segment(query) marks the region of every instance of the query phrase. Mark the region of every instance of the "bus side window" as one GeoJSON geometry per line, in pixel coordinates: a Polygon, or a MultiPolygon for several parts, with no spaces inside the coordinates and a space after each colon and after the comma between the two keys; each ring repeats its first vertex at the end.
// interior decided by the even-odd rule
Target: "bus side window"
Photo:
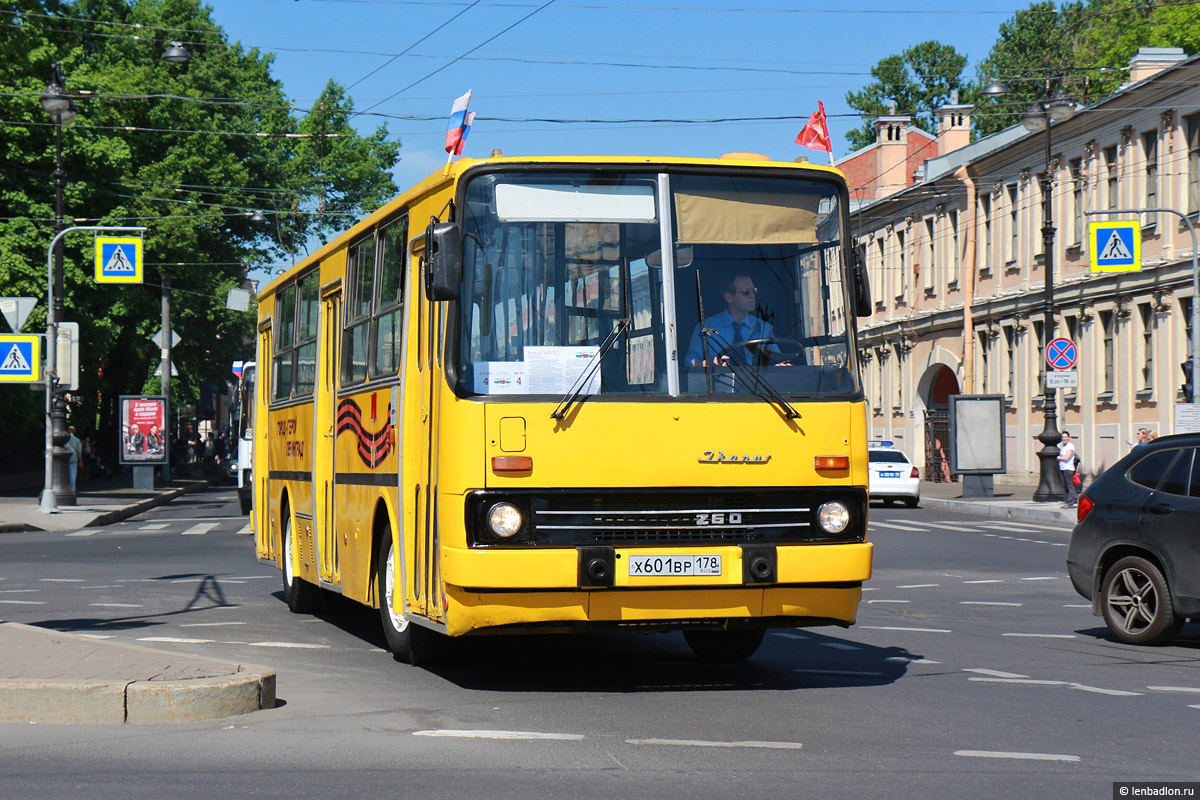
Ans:
{"type": "Polygon", "coordinates": [[[404,303],[404,266],[405,244],[407,240],[407,216],[390,224],[383,230],[380,237],[379,280],[380,290],[376,300],[373,322],[375,329],[375,346],[373,375],[395,375],[400,369],[404,303]]]}

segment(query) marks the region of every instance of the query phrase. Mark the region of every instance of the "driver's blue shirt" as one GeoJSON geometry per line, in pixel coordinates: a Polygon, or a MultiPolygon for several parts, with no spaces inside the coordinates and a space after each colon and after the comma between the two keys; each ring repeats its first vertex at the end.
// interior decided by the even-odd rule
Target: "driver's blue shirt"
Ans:
{"type": "MultiPolygon", "coordinates": [[[[735,323],[730,313],[726,310],[709,317],[705,321],[703,327],[716,331],[715,335],[708,336],[707,351],[709,360],[720,354],[723,348],[740,341],[775,338],[771,324],[753,315],[748,315],[741,320],[743,334],[735,330],[735,323]]],[[[691,366],[694,361],[701,361],[704,357],[704,345],[701,338],[701,326],[697,325],[693,333],[683,366],[691,366]]],[[[754,364],[755,360],[745,347],[726,353],[739,358],[743,364],[754,364]]],[[[777,353],[780,349],[772,343],[758,348],[777,353]]]]}

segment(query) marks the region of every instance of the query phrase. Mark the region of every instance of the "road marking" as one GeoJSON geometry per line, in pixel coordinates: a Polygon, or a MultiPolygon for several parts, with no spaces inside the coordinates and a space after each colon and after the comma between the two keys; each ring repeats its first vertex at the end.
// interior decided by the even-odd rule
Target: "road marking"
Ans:
{"type": "Polygon", "coordinates": [[[509,740],[552,740],[579,741],[585,739],[583,735],[573,734],[524,731],[475,730],[430,730],[414,731],[411,735],[418,736],[456,738],[467,738],[509,740]]]}
{"type": "Polygon", "coordinates": [[[66,534],[66,536],[71,537],[84,537],[93,536],[99,533],[101,530],[85,530],[66,534]]]}
{"type": "Polygon", "coordinates": [[[1057,580],[1059,576],[1039,576],[1035,577],[1023,577],[1018,580],[1025,581],[1038,581],[1057,580]]]}
{"type": "Polygon", "coordinates": [[[921,524],[956,532],[966,532],[975,533],[976,531],[969,526],[976,523],[954,523],[927,521],[922,521],[921,524]]]}
{"type": "Polygon", "coordinates": [[[884,661],[918,664],[939,664],[942,662],[923,658],[916,658],[909,656],[894,656],[892,657],[886,657],[884,661]]]}
{"type": "Polygon", "coordinates": [[[13,599],[2,599],[0,603],[9,604],[14,604],[37,605],[45,604],[45,601],[11,600],[13,599]]]}
{"type": "Polygon", "coordinates": [[[54,578],[43,578],[38,580],[42,582],[84,583],[86,579],[76,579],[54,578]]]}
{"type": "Polygon", "coordinates": [[[988,677],[969,677],[967,681],[978,682],[1005,683],[1031,685],[1066,685],[1068,682],[1061,680],[1043,680],[1027,678],[1010,678],[988,677]]]}
{"type": "Polygon", "coordinates": [[[654,739],[631,739],[624,741],[628,744],[639,745],[681,746],[720,748],[746,748],[798,750],[802,748],[802,744],[798,742],[744,741],[721,742],[717,741],[690,740],[654,739]]]}
{"type": "Polygon", "coordinates": [[[1019,602],[1008,602],[986,601],[960,601],[959,604],[966,605],[994,606],[1011,607],[1020,607],[1024,605],[1019,602]]]}
{"type": "Polygon", "coordinates": [[[76,634],[83,637],[94,639],[110,639],[115,637],[111,634],[101,634],[86,632],[81,632],[77,631],[76,634]]]}
{"type": "Polygon", "coordinates": [[[889,599],[879,599],[877,600],[867,600],[867,604],[906,604],[911,603],[911,600],[889,599]]]}
{"type": "Polygon", "coordinates": [[[873,520],[869,522],[869,527],[882,527],[911,532],[929,532],[928,528],[902,524],[873,520]]]}
{"type": "Polygon", "coordinates": [[[897,586],[894,588],[901,589],[907,589],[930,588],[934,588],[939,586],[939,584],[934,584],[924,584],[902,585],[897,586]]]}
{"type": "Polygon", "coordinates": [[[949,633],[953,631],[946,629],[922,628],[914,627],[885,626],[858,626],[865,629],[895,631],[919,632],[940,633],[949,633]]]}
{"type": "Polygon", "coordinates": [[[141,604],[110,603],[91,603],[88,607],[104,607],[127,608],[140,608],[145,607],[141,604]]]}
{"type": "Polygon", "coordinates": [[[207,522],[194,525],[190,528],[182,532],[182,535],[202,535],[217,527],[219,523],[207,522]]]}
{"type": "Polygon", "coordinates": [[[234,576],[228,579],[231,580],[239,580],[243,581],[248,580],[255,580],[262,579],[279,580],[279,575],[257,575],[255,576],[234,576]]]}
{"type": "Polygon", "coordinates": [[[235,621],[226,621],[224,622],[194,623],[181,624],[180,627],[214,627],[221,626],[244,625],[248,623],[235,621]]]}
{"type": "Polygon", "coordinates": [[[140,527],[139,530],[145,531],[160,530],[165,529],[169,527],[169,523],[152,523],[140,527]]]}
{"type": "Polygon", "coordinates": [[[114,585],[98,585],[96,586],[83,586],[78,588],[85,590],[107,589],[118,588],[114,585]]]}
{"type": "Polygon", "coordinates": [[[957,756],[991,758],[1057,761],[1077,762],[1081,760],[1079,756],[1058,754],[991,751],[959,750],[952,753],[957,756]]]}
{"type": "Polygon", "coordinates": [[[1064,604],[1063,608],[1085,608],[1089,609],[1092,607],[1091,604],[1064,604]]]}
{"type": "Polygon", "coordinates": [[[330,649],[330,645],[300,643],[264,641],[262,642],[248,642],[247,645],[251,646],[281,648],[306,649],[330,649]]]}
{"type": "Polygon", "coordinates": [[[1059,634],[1049,634],[1027,633],[1016,632],[1014,633],[1002,633],[1001,635],[1005,637],[1049,638],[1062,639],[1072,639],[1076,638],[1075,635],[1059,634]]]}
{"type": "Polygon", "coordinates": [[[797,673],[817,675],[849,676],[854,677],[886,677],[885,673],[869,671],[837,670],[805,669],[794,669],[793,672],[797,673]]]}
{"type": "Polygon", "coordinates": [[[39,589],[17,589],[13,590],[0,590],[0,593],[6,594],[9,593],[37,593],[43,590],[39,589]]]}
{"type": "Polygon", "coordinates": [[[1047,526],[1041,525],[1033,525],[1029,524],[1005,521],[993,521],[982,525],[986,528],[1000,530],[1015,530],[1020,532],[1029,531],[1041,532],[1047,529],[1047,526]]]}
{"type": "Polygon", "coordinates": [[[961,582],[964,584],[984,584],[1003,583],[1003,581],[998,579],[986,579],[982,580],[967,580],[961,582]]]}
{"type": "Polygon", "coordinates": [[[1148,686],[1145,688],[1156,691],[1192,693],[1200,693],[1200,688],[1196,687],[1159,686],[1148,686]]]}
{"type": "Polygon", "coordinates": [[[962,671],[1002,678],[1028,678],[1029,676],[1017,673],[1013,673],[983,668],[967,668],[962,671]]]}
{"type": "Polygon", "coordinates": [[[820,645],[834,649],[846,651],[853,651],[862,650],[862,647],[839,642],[821,642],[820,645]]]}
{"type": "Polygon", "coordinates": [[[1093,687],[1073,682],[1069,684],[1070,688],[1100,694],[1115,696],[1142,696],[1142,693],[1129,691],[1105,689],[1103,688],[1093,687]]]}
{"type": "Polygon", "coordinates": [[[249,534],[253,533],[252,526],[248,523],[235,533],[241,535],[249,534]]]}
{"type": "Polygon", "coordinates": [[[800,634],[785,632],[774,632],[773,635],[783,638],[799,640],[804,640],[810,638],[810,637],[800,634]]]}
{"type": "Polygon", "coordinates": [[[184,638],[176,637],[141,637],[137,641],[149,642],[168,643],[198,644],[207,643],[211,643],[215,640],[205,639],[184,638]]]}

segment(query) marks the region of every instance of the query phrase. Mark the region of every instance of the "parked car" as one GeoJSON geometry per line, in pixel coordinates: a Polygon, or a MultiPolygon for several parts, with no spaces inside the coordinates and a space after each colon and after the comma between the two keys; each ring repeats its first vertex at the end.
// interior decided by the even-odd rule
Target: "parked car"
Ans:
{"type": "Polygon", "coordinates": [[[1077,508],[1077,523],[1071,534],[1067,555],[1068,573],[1077,592],[1092,603],[1093,613],[1102,616],[1113,636],[1121,642],[1144,645],[1161,644],[1175,637],[1187,618],[1200,622],[1200,433],[1166,436],[1137,447],[1096,478],[1080,495],[1077,508]]]}
{"type": "Polygon", "coordinates": [[[918,507],[920,494],[920,481],[919,470],[901,450],[897,449],[891,441],[868,441],[869,495],[870,499],[881,499],[889,506],[896,500],[901,500],[910,508],[918,507]]]}

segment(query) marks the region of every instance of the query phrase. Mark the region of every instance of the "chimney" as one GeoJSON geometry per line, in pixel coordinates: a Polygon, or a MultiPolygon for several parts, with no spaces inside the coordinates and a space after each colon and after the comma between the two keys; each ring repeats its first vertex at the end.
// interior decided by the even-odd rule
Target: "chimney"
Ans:
{"type": "Polygon", "coordinates": [[[956,89],[951,95],[950,104],[936,109],[937,155],[942,156],[966,146],[970,143],[971,113],[974,107],[970,105],[962,105],[958,103],[958,93],[956,89]]]}
{"type": "Polygon", "coordinates": [[[1177,63],[1186,59],[1185,51],[1181,48],[1169,47],[1141,47],[1131,60],[1129,64],[1130,77],[1129,84],[1135,84],[1154,76],[1177,63]]]}
{"type": "Polygon", "coordinates": [[[907,146],[908,132],[912,119],[909,115],[895,115],[895,103],[889,106],[890,114],[876,118],[875,123],[878,157],[877,163],[875,199],[883,198],[906,188],[907,184],[907,146]]]}

